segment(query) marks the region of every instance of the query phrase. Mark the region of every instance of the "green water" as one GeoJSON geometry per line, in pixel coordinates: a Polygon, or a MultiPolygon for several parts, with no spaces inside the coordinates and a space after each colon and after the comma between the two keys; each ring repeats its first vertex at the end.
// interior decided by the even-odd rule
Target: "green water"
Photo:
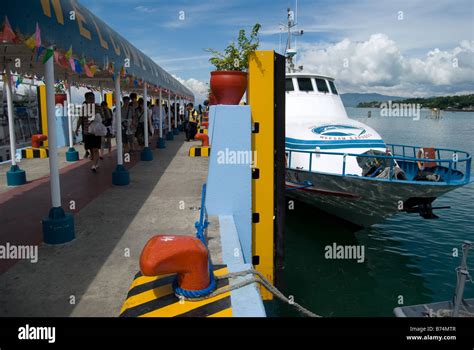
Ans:
{"type": "MultiPolygon", "coordinates": [[[[286,260],[284,292],[296,301],[316,313],[327,316],[393,316],[393,310],[402,296],[405,305],[410,305],[452,299],[455,283],[455,270],[460,260],[452,256],[453,248],[460,248],[463,240],[474,240],[474,183],[446,194],[434,202],[438,206],[449,206],[453,208],[436,212],[441,218],[434,220],[424,220],[416,214],[398,214],[370,228],[356,231],[339,220],[300,202],[296,202],[294,210],[287,210],[285,230],[286,260]],[[365,261],[359,264],[354,260],[331,260],[325,258],[325,247],[335,242],[340,245],[363,245],[365,249],[365,261]]],[[[374,128],[387,143],[394,143],[452,148],[466,151],[472,154],[474,150],[474,113],[443,113],[440,121],[426,118],[427,112],[423,112],[419,122],[406,118],[380,117],[378,109],[372,109],[372,118],[366,118],[369,109],[347,108],[349,116],[374,128]]],[[[292,309],[280,302],[271,302],[266,305],[268,314],[274,316],[297,316],[292,309]]],[[[474,285],[467,284],[465,298],[474,298],[474,285]]],[[[474,254],[471,253],[470,266],[474,268],[474,254]]]]}

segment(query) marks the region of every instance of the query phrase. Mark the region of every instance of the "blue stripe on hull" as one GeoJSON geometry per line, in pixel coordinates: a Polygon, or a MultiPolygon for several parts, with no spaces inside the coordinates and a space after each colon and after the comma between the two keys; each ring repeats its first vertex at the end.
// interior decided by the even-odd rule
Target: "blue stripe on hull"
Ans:
{"type": "Polygon", "coordinates": [[[313,145],[299,145],[297,144],[285,143],[286,148],[297,150],[313,150],[317,147],[322,150],[325,149],[344,149],[367,148],[385,148],[385,144],[381,143],[381,144],[377,143],[355,144],[346,143],[344,144],[337,144],[321,145],[317,144],[313,145]]]}
{"type": "Polygon", "coordinates": [[[349,143],[353,144],[364,143],[372,143],[383,144],[385,147],[385,143],[382,139],[378,139],[352,140],[306,140],[290,138],[286,137],[285,140],[287,143],[296,144],[306,144],[315,145],[324,144],[322,145],[329,144],[340,144],[345,143],[343,144],[349,143]]]}

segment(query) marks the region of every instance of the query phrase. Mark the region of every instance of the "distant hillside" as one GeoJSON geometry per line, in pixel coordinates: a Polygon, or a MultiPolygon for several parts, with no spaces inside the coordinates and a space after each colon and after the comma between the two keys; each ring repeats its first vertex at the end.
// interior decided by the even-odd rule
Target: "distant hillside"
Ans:
{"type": "MultiPolygon", "coordinates": [[[[397,102],[405,104],[420,104],[424,108],[435,108],[443,110],[458,111],[474,111],[474,94],[467,95],[443,96],[424,98],[411,98],[402,100],[397,102]]],[[[356,107],[367,108],[380,108],[381,104],[386,101],[372,101],[370,102],[360,102],[356,107]]]]}
{"type": "Polygon", "coordinates": [[[341,94],[341,98],[345,107],[356,107],[360,103],[366,103],[376,101],[382,102],[391,100],[393,101],[397,100],[406,99],[404,97],[394,96],[389,96],[376,93],[344,93],[346,94],[341,94]]]}

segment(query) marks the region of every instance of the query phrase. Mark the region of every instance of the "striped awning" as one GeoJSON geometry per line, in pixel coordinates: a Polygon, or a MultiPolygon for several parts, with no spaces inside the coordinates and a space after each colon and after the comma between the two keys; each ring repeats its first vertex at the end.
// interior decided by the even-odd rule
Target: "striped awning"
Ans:
{"type": "Polygon", "coordinates": [[[73,0],[23,0],[21,1],[2,1],[0,9],[0,66],[0,70],[4,68],[6,62],[10,61],[10,69],[19,74],[41,78],[44,74],[43,58],[54,53],[56,75],[56,79],[72,78],[74,82],[87,86],[113,89],[114,84],[113,80],[120,76],[124,89],[140,88],[146,82],[150,87],[151,93],[161,90],[194,101],[193,93],[157,64],[149,57],[139,50],[86,8],[73,0]]]}

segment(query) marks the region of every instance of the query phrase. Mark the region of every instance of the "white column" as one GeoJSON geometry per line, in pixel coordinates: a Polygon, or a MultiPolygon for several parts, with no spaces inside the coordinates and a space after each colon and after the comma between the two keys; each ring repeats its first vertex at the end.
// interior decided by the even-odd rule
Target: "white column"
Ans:
{"type": "Polygon", "coordinates": [[[175,113],[175,128],[177,128],[178,124],[177,122],[178,116],[177,98],[177,95],[175,95],[175,101],[174,99],[175,107],[174,109],[175,113]]]}
{"type": "Polygon", "coordinates": [[[11,86],[11,78],[10,69],[8,65],[6,68],[6,73],[4,81],[4,90],[6,89],[8,120],[9,128],[10,146],[11,162],[12,166],[16,166],[16,138],[14,120],[13,100],[13,96],[11,86]]]}
{"type": "Polygon", "coordinates": [[[122,137],[121,114],[121,99],[120,80],[120,76],[118,73],[115,77],[115,101],[116,107],[115,111],[116,125],[116,132],[117,154],[117,165],[123,165],[123,150],[122,137]]]}
{"type": "Polygon", "coordinates": [[[100,99],[100,103],[102,103],[104,101],[103,92],[102,84],[100,82],[99,84],[100,99]]]}
{"type": "Polygon", "coordinates": [[[170,132],[172,131],[171,126],[171,92],[169,92],[168,95],[168,132],[170,132]]]}
{"type": "Polygon", "coordinates": [[[57,208],[61,207],[61,196],[58,157],[57,142],[56,127],[55,104],[55,90],[54,86],[55,82],[54,75],[54,59],[52,55],[45,64],[45,76],[46,98],[48,129],[48,142],[49,154],[50,176],[51,189],[52,207],[57,208]]]}
{"type": "Polygon", "coordinates": [[[67,111],[68,123],[69,143],[69,147],[72,148],[74,147],[73,137],[73,133],[72,112],[72,91],[71,93],[72,87],[72,80],[68,78],[68,87],[66,92],[67,94],[67,111]]]}
{"type": "Polygon", "coordinates": [[[159,137],[162,138],[163,138],[163,126],[162,121],[163,123],[162,106],[162,92],[160,88],[159,99],[159,107],[158,105],[159,111],[159,137]]]}
{"type": "Polygon", "coordinates": [[[145,81],[143,90],[144,108],[144,147],[148,147],[149,146],[148,129],[148,109],[147,102],[148,100],[147,85],[145,81]]]}

